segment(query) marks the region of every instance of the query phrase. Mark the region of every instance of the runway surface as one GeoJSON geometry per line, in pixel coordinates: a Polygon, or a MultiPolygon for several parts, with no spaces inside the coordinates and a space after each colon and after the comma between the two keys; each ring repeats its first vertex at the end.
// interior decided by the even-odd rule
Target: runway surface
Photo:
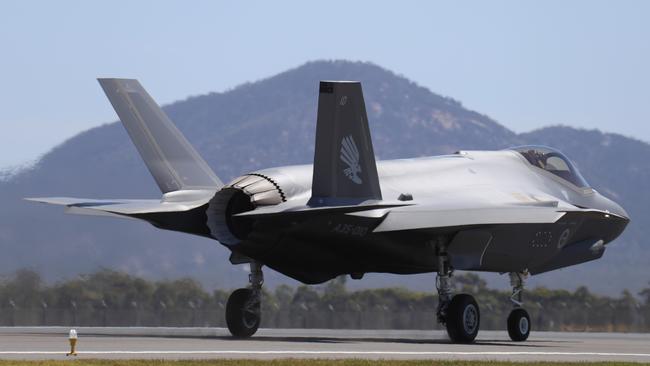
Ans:
{"type": "MultiPolygon", "coordinates": [[[[247,340],[235,340],[229,337],[226,329],[204,328],[76,328],[79,335],[77,358],[143,359],[248,358],[262,359],[285,358],[358,358],[381,359],[438,359],[538,361],[634,361],[650,363],[650,334],[534,332],[528,341],[520,343],[511,342],[505,331],[481,331],[477,343],[470,345],[450,344],[443,331],[402,331],[290,329],[261,329],[256,336],[247,340]]],[[[69,347],[67,337],[69,328],[57,327],[0,327],[0,359],[64,359],[69,347]]]]}

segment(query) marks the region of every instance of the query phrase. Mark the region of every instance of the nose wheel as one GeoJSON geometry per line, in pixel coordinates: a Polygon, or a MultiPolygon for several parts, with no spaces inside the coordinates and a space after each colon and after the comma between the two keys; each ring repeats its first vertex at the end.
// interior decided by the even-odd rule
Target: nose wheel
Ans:
{"type": "Polygon", "coordinates": [[[507,320],[507,327],[508,333],[512,341],[519,342],[527,340],[530,333],[531,323],[529,314],[523,307],[523,293],[525,280],[529,274],[525,271],[523,272],[513,272],[509,274],[511,285],[513,289],[510,299],[514,306],[514,308],[510,313],[507,320]]]}
{"type": "Polygon", "coordinates": [[[528,337],[530,333],[530,318],[526,310],[522,308],[513,309],[508,317],[507,323],[508,333],[511,339],[512,340],[517,342],[521,341],[525,341],[528,337]]]}
{"type": "Polygon", "coordinates": [[[226,307],[226,321],[228,329],[233,336],[239,338],[247,338],[256,333],[261,321],[261,287],[263,283],[263,276],[260,263],[250,262],[251,272],[249,276],[250,287],[237,289],[229,296],[226,307]]]}

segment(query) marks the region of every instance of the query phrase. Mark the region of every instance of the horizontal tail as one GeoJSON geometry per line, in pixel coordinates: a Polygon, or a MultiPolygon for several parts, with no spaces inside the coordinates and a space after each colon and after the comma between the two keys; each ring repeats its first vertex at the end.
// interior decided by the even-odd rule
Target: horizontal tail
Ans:
{"type": "Polygon", "coordinates": [[[164,193],[181,190],[220,189],[223,184],[168,117],[144,89],[137,80],[123,79],[98,79],[99,82],[160,189],[164,193]]]}
{"type": "Polygon", "coordinates": [[[141,220],[148,222],[158,228],[209,237],[210,232],[205,223],[205,207],[214,194],[213,190],[183,190],[166,193],[161,199],[114,199],[106,200],[60,197],[49,197],[27,198],[25,200],[63,206],[66,213],[82,215],[105,216],[141,220]]]}
{"type": "Polygon", "coordinates": [[[162,199],[94,199],[63,197],[45,197],[25,198],[26,200],[65,207],[67,213],[76,214],[104,216],[112,216],[134,218],[138,218],[142,219],[143,215],[161,213],[173,213],[184,212],[207,204],[210,199],[214,196],[214,191],[210,190],[206,191],[200,190],[190,190],[186,191],[175,191],[163,195],[162,199]]]}

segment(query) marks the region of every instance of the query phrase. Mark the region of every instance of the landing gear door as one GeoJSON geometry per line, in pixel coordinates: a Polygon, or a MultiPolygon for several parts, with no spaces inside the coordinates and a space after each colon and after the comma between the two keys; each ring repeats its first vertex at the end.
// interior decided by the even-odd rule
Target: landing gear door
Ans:
{"type": "Polygon", "coordinates": [[[482,230],[465,230],[457,233],[454,237],[449,246],[448,251],[452,268],[460,270],[478,270],[482,265],[484,255],[492,239],[492,233],[482,230]]]}

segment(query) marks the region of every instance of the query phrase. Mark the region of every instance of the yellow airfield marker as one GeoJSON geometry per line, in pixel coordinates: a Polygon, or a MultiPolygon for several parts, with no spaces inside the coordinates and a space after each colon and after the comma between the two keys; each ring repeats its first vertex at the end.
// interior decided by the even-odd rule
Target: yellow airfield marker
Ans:
{"type": "Polygon", "coordinates": [[[66,356],[77,356],[76,349],[75,351],[77,340],[77,333],[75,329],[71,329],[69,333],[69,341],[71,349],[69,353],[66,354],[66,356]]]}

